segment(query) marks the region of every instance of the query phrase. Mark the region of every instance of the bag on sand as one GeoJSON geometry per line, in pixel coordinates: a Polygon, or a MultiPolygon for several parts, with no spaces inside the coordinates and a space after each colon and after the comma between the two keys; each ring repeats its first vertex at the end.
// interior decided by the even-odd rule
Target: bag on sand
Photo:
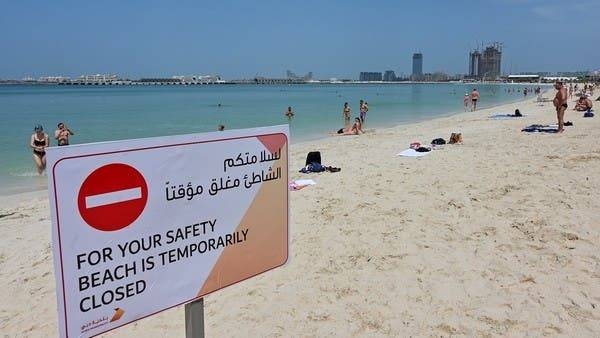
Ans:
{"type": "Polygon", "coordinates": [[[319,151],[315,151],[313,152],[309,152],[307,155],[306,159],[305,166],[310,164],[312,163],[316,163],[321,164],[321,155],[319,151]]]}
{"type": "Polygon", "coordinates": [[[446,144],[446,141],[443,139],[441,138],[437,138],[433,140],[432,139],[431,144],[436,145],[442,145],[446,144]]]}
{"type": "Polygon", "coordinates": [[[462,133],[452,133],[451,135],[448,143],[451,144],[453,144],[462,143],[463,139],[462,138],[462,133]]]}

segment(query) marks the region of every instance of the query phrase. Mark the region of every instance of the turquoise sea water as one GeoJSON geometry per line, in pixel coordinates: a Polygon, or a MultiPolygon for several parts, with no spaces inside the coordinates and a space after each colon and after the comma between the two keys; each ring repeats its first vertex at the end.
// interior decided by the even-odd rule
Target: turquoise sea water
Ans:
{"type": "MultiPolygon", "coordinates": [[[[109,87],[103,86],[68,87],[64,86],[0,86],[0,117],[4,126],[0,139],[0,194],[4,195],[46,188],[46,178],[37,176],[28,143],[35,124],[42,124],[52,140],[58,122],[64,121],[75,133],[71,138],[71,144],[123,139],[214,131],[220,123],[231,129],[289,123],[283,112],[291,105],[296,115],[290,123],[292,142],[327,137],[328,133],[343,127],[342,110],[344,102],[349,102],[353,116],[358,116],[358,101],[363,98],[370,104],[365,128],[374,128],[427,119],[463,111],[463,96],[473,88],[473,84],[449,84],[333,84],[261,86],[249,85],[109,87]]],[[[476,84],[481,95],[480,106],[485,107],[523,99],[522,93],[507,93],[506,88],[522,88],[516,85],[476,84]]]]}

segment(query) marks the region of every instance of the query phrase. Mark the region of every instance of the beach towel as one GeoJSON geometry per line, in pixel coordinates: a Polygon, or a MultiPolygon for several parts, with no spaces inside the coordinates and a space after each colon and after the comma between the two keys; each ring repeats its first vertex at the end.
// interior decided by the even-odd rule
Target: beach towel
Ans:
{"type": "Polygon", "coordinates": [[[315,162],[313,162],[300,169],[299,172],[304,173],[313,173],[326,171],[326,168],[319,163],[315,162]]]}
{"type": "Polygon", "coordinates": [[[489,116],[490,119],[499,120],[510,119],[519,118],[524,116],[526,115],[518,116],[517,116],[509,114],[497,114],[489,116]]]}
{"type": "Polygon", "coordinates": [[[558,125],[543,125],[535,124],[526,127],[522,129],[522,132],[533,132],[552,133],[557,133],[558,131],[558,125]]]}
{"type": "Polygon", "coordinates": [[[419,152],[414,149],[407,149],[397,154],[397,156],[412,157],[420,157],[428,155],[431,152],[419,152]]]}
{"type": "Polygon", "coordinates": [[[310,185],[316,185],[315,181],[311,179],[300,179],[298,180],[290,181],[288,185],[290,191],[294,191],[299,190],[306,187],[310,185]]]}

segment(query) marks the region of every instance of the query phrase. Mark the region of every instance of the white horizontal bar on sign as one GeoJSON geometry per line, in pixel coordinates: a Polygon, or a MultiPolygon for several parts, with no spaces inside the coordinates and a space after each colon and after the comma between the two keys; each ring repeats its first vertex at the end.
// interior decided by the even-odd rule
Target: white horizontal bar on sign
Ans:
{"type": "Polygon", "coordinates": [[[115,191],[96,195],[88,196],[85,199],[86,204],[86,208],[91,208],[112,204],[129,201],[130,200],[138,199],[142,197],[141,188],[137,187],[133,188],[115,191]]]}

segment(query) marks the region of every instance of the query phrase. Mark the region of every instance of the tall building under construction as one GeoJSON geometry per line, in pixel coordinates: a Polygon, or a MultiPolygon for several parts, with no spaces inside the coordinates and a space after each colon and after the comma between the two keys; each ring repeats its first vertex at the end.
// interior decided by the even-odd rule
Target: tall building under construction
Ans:
{"type": "Polygon", "coordinates": [[[469,57],[469,77],[484,80],[494,80],[501,76],[501,67],[502,45],[501,43],[495,42],[488,46],[481,52],[477,49],[470,52],[469,57]]]}

